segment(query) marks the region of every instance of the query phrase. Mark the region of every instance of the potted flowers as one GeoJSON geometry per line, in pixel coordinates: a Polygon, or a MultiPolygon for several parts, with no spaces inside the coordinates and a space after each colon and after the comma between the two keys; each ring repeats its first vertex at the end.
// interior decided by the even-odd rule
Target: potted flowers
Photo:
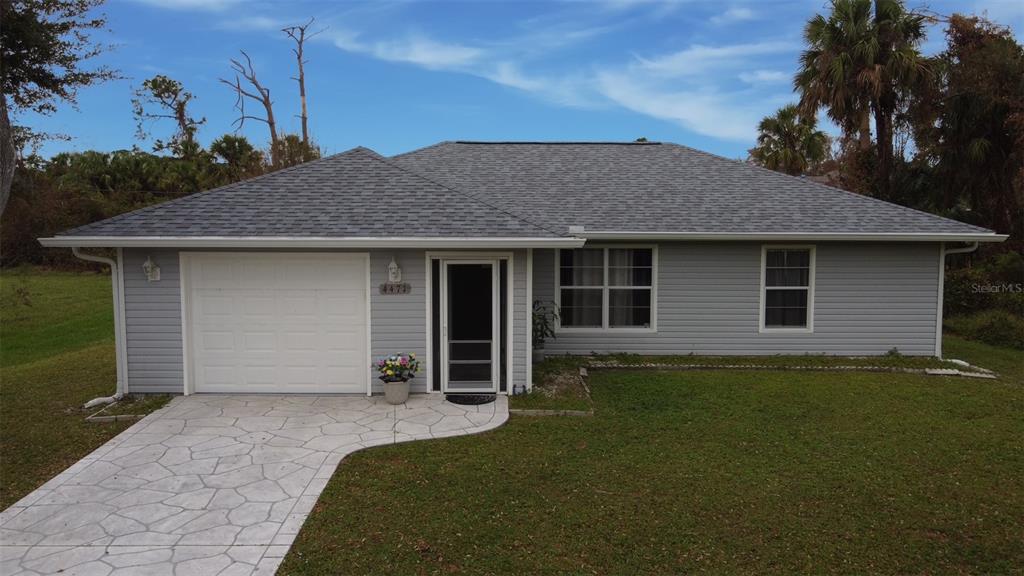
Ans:
{"type": "Polygon", "coordinates": [[[384,382],[385,396],[386,401],[391,404],[402,404],[408,399],[409,391],[409,380],[415,377],[415,373],[419,370],[419,362],[414,354],[397,354],[378,360],[375,366],[379,374],[379,378],[384,382]]]}

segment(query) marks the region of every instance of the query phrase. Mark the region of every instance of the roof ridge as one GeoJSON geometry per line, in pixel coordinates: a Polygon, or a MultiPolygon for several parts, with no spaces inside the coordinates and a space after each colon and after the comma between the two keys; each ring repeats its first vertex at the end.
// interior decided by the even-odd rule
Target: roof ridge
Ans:
{"type": "Polygon", "coordinates": [[[405,152],[391,156],[390,158],[393,159],[402,157],[448,144],[454,143],[454,141],[444,140],[425,146],[424,146],[405,152]]]}
{"type": "Polygon", "coordinates": [[[685,145],[673,142],[667,144],[719,160],[722,160],[798,181],[804,184],[823,188],[853,197],[896,208],[904,211],[926,216],[930,218],[972,227],[989,232],[996,232],[983,227],[949,218],[870,196],[850,191],[824,183],[812,181],[799,176],[795,176],[769,169],[761,166],[736,159],[729,158],[685,145]]]}
{"type": "MultiPolygon", "coordinates": [[[[561,141],[557,140],[551,141],[484,141],[462,140],[444,142],[438,144],[448,143],[459,144],[482,145],[620,145],[629,146],[660,145],[664,143],[658,141],[646,141],[642,142],[630,141],[603,141],[599,140],[591,141],[561,141]]],[[[427,148],[419,149],[408,153],[417,152],[427,148]]]]}
{"type": "Polygon", "coordinates": [[[378,154],[367,148],[359,146],[345,151],[259,175],[220,186],[211,189],[198,191],[190,194],[154,204],[149,205],[100,220],[79,226],[57,233],[56,235],[69,235],[88,228],[100,223],[107,223],[121,220],[125,218],[192,199],[233,188],[259,180],[292,171],[301,167],[315,164],[338,158],[355,152],[366,151],[378,154]]]}
{"type": "MultiPolygon", "coordinates": [[[[560,236],[566,236],[561,233],[539,224],[525,217],[490,203],[479,198],[472,194],[435,180],[418,172],[395,163],[392,158],[377,156],[373,159],[375,159],[384,163],[389,166],[397,169],[450,191],[459,194],[487,207],[496,210],[541,230],[560,236]]],[[[449,142],[442,142],[434,146],[446,143],[449,142]]]]}

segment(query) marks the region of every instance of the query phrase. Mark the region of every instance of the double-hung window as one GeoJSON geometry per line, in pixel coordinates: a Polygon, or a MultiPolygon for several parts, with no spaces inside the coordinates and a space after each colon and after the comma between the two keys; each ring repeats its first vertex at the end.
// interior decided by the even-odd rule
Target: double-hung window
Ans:
{"type": "Polygon", "coordinates": [[[559,251],[557,271],[558,275],[559,323],[562,328],[592,328],[605,329],[628,328],[651,329],[654,325],[655,279],[656,275],[654,248],[583,248],[559,251]]]}
{"type": "Polygon", "coordinates": [[[811,330],[813,326],[813,297],[815,253],[813,247],[782,247],[764,246],[762,255],[763,267],[762,312],[762,330],[811,330]]]}

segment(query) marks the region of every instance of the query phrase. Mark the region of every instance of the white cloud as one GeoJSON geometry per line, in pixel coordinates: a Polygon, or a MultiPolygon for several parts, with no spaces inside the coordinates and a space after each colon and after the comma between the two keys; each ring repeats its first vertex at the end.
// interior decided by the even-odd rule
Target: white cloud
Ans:
{"type": "Polygon", "coordinates": [[[791,74],[782,71],[774,70],[767,70],[761,69],[750,72],[743,72],[738,75],[739,79],[746,83],[754,85],[759,84],[768,84],[789,82],[791,74]]]}
{"type": "Polygon", "coordinates": [[[385,61],[410,63],[434,70],[462,69],[478,61],[485,53],[481,49],[454,43],[444,43],[422,36],[411,36],[405,39],[370,42],[361,41],[358,34],[347,31],[332,32],[335,45],[345,51],[368,54],[385,61]]]}
{"type": "Polygon", "coordinates": [[[700,134],[723,139],[742,141],[752,141],[756,136],[756,126],[763,113],[749,96],[723,93],[713,89],[674,89],[649,83],[634,74],[627,73],[605,72],[598,75],[598,88],[603,95],[620,106],[638,113],[673,122],[687,129],[700,134]]]}
{"type": "Polygon", "coordinates": [[[711,23],[718,25],[723,25],[737,22],[755,20],[756,16],[755,12],[749,8],[743,7],[731,7],[721,14],[714,16],[710,19],[711,23]]]}
{"type": "Polygon", "coordinates": [[[653,58],[638,58],[639,66],[651,73],[668,77],[675,77],[699,74],[714,70],[720,70],[746,64],[752,57],[784,53],[797,49],[799,45],[789,41],[766,41],[764,42],[715,46],[709,46],[696,44],[677,52],[653,58]]]}
{"type": "Polygon", "coordinates": [[[220,12],[239,5],[244,0],[134,0],[134,1],[156,7],[174,10],[187,10],[210,11],[220,12]]]}
{"type": "Polygon", "coordinates": [[[286,21],[265,16],[253,15],[251,16],[233,17],[220,22],[219,27],[227,30],[250,31],[261,31],[278,30],[288,25],[286,21]]]}

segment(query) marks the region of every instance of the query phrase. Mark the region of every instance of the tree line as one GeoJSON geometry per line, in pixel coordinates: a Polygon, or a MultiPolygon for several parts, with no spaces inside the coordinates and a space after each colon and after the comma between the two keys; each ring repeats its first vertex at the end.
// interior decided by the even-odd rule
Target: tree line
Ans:
{"type": "Polygon", "coordinates": [[[79,90],[103,82],[121,79],[119,72],[103,66],[89,66],[90,60],[107,48],[95,42],[91,34],[106,27],[105,19],[95,13],[104,0],[0,0],[0,52],[3,90],[0,114],[0,265],[5,267],[26,264],[73,266],[78,264],[63,252],[43,249],[36,238],[167,200],[246,179],[321,157],[321,151],[310,135],[306,85],[307,41],[323,30],[314,30],[314,19],[281,30],[292,42],[299,102],[300,134],[281,132],[269,88],[259,78],[248,52],[228,62],[229,75],[219,80],[236,94],[234,133],[223,134],[204,148],[197,138],[207,119],[195,115],[192,109],[195,97],[181,81],[161,74],[144,80],[134,92],[130,103],[136,123],[136,139],[149,143],[149,151],[134,145],[131,150],[68,152],[44,158],[34,151],[44,140],[68,138],[62,135],[40,133],[17,123],[17,118],[28,112],[45,115],[55,113],[60,105],[75,107],[79,90]],[[248,122],[258,122],[267,127],[268,142],[262,149],[237,132],[248,122]]]}
{"type": "Polygon", "coordinates": [[[1020,251],[1024,244],[1024,49],[1008,28],[980,17],[955,14],[948,17],[909,8],[900,0],[832,0],[829,13],[815,15],[805,24],[804,47],[792,84],[799,99],[760,121],[757,145],[749,151],[751,161],[774,170],[807,177],[856,192],[993,229],[1011,236],[1005,244],[987,248],[992,251],[1020,251]],[[921,54],[928,24],[945,26],[945,48],[933,57],[921,54]],[[840,129],[840,135],[833,140],[817,127],[817,115],[822,112],[840,129]]]}

